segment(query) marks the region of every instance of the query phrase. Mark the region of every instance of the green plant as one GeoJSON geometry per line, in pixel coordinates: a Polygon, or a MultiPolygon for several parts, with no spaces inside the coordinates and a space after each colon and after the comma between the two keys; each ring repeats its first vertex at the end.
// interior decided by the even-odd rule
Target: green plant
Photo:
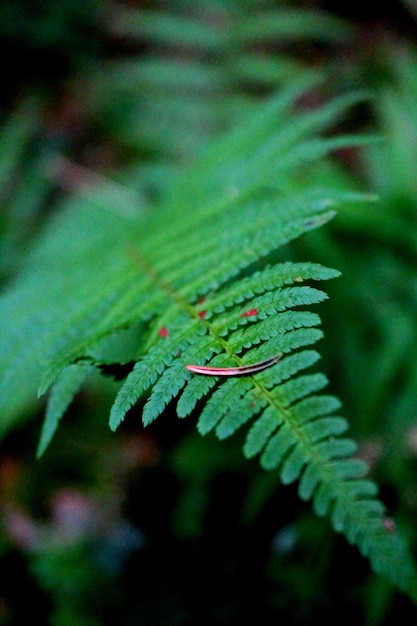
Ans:
{"type": "Polygon", "coordinates": [[[0,265],[2,282],[9,280],[19,269],[19,260],[25,249],[30,235],[36,230],[40,215],[48,204],[48,197],[51,192],[52,184],[44,174],[44,169],[47,162],[46,155],[38,141],[40,130],[41,106],[35,101],[29,100],[24,102],[3,122],[0,132],[0,200],[2,207],[0,222],[0,265]]]}
{"type": "Polygon", "coordinates": [[[365,477],[366,465],[355,457],[356,445],[343,436],[348,422],[334,414],[341,406],[334,397],[320,393],[328,381],[322,374],[304,374],[319,358],[309,347],[322,337],[319,316],[310,309],[327,296],[308,283],[336,277],[338,272],[310,262],[294,262],[282,248],[295,239],[327,223],[337,207],[372,201],[372,197],[326,183],[326,156],[337,147],[358,144],[357,138],[318,136],[330,129],[348,107],[362,98],[363,94],[342,97],[316,109],[304,111],[294,106],[315,82],[305,76],[261,107],[232,132],[219,140],[179,178],[173,177],[158,205],[138,212],[133,204],[116,206],[99,192],[96,198],[70,197],[64,202],[29,255],[25,268],[1,301],[1,351],[9,356],[2,364],[2,415],[13,416],[13,407],[19,407],[22,387],[26,395],[39,386],[41,395],[51,388],[39,451],[43,453],[67,407],[91,370],[137,361],[116,396],[109,423],[115,430],[135,403],[143,400],[143,422],[150,424],[178,397],[177,415],[197,415],[199,432],[213,431],[222,439],[250,423],[243,450],[248,458],[258,454],[263,468],[277,471],[285,485],[299,479],[299,496],[311,501],[318,515],[330,515],[334,529],[360,548],[375,570],[416,599],[415,573],[400,532],[391,532],[383,504],[376,498],[376,485],[365,477]],[[195,363],[225,366],[248,364],[279,353],[285,356],[261,374],[225,379],[192,375],[184,366],[195,363]]]}
{"type": "Polygon", "coordinates": [[[102,132],[111,133],[124,149],[140,156],[142,161],[138,166],[138,178],[146,181],[149,174],[154,185],[159,179],[154,167],[149,173],[142,160],[163,164],[163,172],[199,152],[208,140],[232,126],[257,107],[262,98],[305,72],[306,64],[301,55],[298,59],[294,52],[298,45],[306,56],[320,57],[317,46],[327,46],[330,51],[353,36],[349,24],[328,13],[312,10],[294,9],[267,1],[254,10],[253,2],[244,0],[232,0],[228,2],[172,2],[167,6],[144,9],[131,8],[113,3],[108,4],[108,29],[113,39],[143,51],[117,60],[109,59],[98,65],[91,81],[91,71],[86,80],[86,91],[102,132]]]}

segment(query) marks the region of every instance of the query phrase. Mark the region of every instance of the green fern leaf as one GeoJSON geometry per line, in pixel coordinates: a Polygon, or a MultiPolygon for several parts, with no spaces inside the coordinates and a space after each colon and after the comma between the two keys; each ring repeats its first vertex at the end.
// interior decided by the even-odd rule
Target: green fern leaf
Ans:
{"type": "Polygon", "coordinates": [[[61,372],[52,390],[48,400],[45,418],[42,428],[37,453],[38,457],[42,456],[46,449],[49,445],[58,427],[60,421],[74,397],[89,374],[93,371],[94,367],[83,365],[75,364],[69,366],[61,372]]]}
{"type": "MultiPolygon", "coordinates": [[[[305,281],[331,279],[338,273],[310,263],[276,262],[278,250],[300,236],[327,223],[338,205],[358,201],[362,196],[338,189],[317,188],[309,161],[334,149],[334,141],[318,138],[358,96],[343,97],[315,111],[294,114],[294,104],[302,94],[306,82],[291,86],[228,136],[219,141],[167,190],[154,210],[133,214],[129,207],[108,205],[88,205],[84,199],[69,198],[35,247],[19,280],[0,302],[0,349],[9,356],[0,388],[0,399],[17,395],[22,380],[38,380],[41,393],[52,387],[50,406],[40,445],[43,450],[80,381],[81,362],[106,363],[97,357],[104,342],[136,325],[143,334],[132,348],[137,363],[120,388],[111,411],[110,427],[116,429],[135,402],[144,399],[143,423],[150,424],[178,397],[177,412],[182,418],[200,406],[197,427],[202,434],[213,430],[223,439],[246,425],[248,430],[243,452],[249,457],[259,454],[262,467],[279,472],[283,483],[299,480],[300,497],[311,500],[318,515],[329,515],[336,530],[358,545],[379,571],[392,579],[393,556],[401,541],[383,534],[384,507],[376,498],[364,463],[354,458],[355,444],[342,436],[347,422],[333,414],[340,409],[340,401],[321,392],[327,381],[323,375],[304,372],[318,359],[311,348],[323,335],[318,314],[313,310],[327,295],[305,281]],[[267,370],[240,377],[199,377],[184,367],[191,364],[236,368],[279,355],[283,357],[267,370]],[[301,171],[304,184],[297,182],[301,171]]],[[[404,589],[415,595],[415,575],[408,555],[401,549],[399,578],[404,589]]]]}
{"type": "Polygon", "coordinates": [[[240,401],[240,395],[253,385],[248,381],[242,381],[236,378],[228,380],[213,394],[201,413],[198,423],[198,429],[201,434],[206,434],[216,426],[223,416],[223,412],[229,410],[229,407],[240,401]]]}

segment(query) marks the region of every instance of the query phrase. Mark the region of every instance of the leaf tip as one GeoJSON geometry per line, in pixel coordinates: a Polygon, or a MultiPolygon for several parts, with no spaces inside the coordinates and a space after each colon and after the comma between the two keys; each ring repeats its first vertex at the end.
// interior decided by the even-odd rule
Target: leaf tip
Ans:
{"type": "Polygon", "coordinates": [[[115,405],[113,405],[113,406],[110,413],[109,422],[109,427],[112,432],[115,432],[118,428],[124,419],[125,413],[124,411],[121,411],[119,407],[115,405]]]}

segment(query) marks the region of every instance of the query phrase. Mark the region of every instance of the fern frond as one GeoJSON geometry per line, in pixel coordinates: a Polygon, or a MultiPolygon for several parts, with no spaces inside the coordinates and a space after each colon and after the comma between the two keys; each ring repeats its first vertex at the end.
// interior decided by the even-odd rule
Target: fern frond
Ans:
{"type": "MultiPolygon", "coordinates": [[[[308,169],[302,150],[314,139],[325,149],[331,140],[317,138],[355,98],[346,97],[310,113],[296,113],[293,105],[302,93],[299,82],[268,104],[229,136],[219,141],[165,193],[158,207],[136,216],[106,206],[88,205],[85,199],[71,198],[55,217],[34,250],[15,288],[3,296],[0,307],[0,350],[9,355],[0,390],[0,402],[17,394],[23,380],[38,380],[41,392],[53,389],[40,447],[43,451],[81,380],[81,361],[100,363],[99,348],[108,339],[136,325],[143,333],[132,348],[137,363],[120,388],[110,414],[110,427],[116,429],[137,400],[144,399],[142,421],[148,425],[178,398],[177,413],[182,417],[200,407],[197,427],[202,434],[214,430],[221,439],[232,435],[238,428],[248,427],[244,451],[247,458],[259,454],[262,467],[279,473],[284,484],[299,480],[300,497],[311,500],[318,514],[330,516],[336,529],[357,545],[392,580],[392,557],[399,540],[382,535],[384,510],[365,477],[365,465],[354,457],[355,445],[343,437],[347,422],[333,414],[341,407],[336,398],[321,393],[327,381],[323,375],[305,372],[318,358],[312,347],[323,335],[318,314],[311,310],[325,299],[325,293],[306,282],[334,278],[338,273],[311,263],[276,262],[279,248],[329,221],[338,205],[358,200],[358,195],[339,189],[315,188],[313,171],[308,169]],[[195,376],[184,366],[194,364],[225,367],[248,365],[280,353],[284,357],[264,372],[223,380],[195,376]],[[304,174],[302,187],[295,182],[301,168],[304,174]]],[[[403,552],[400,559],[402,585],[414,595],[415,580],[408,556],[403,552]]]]}
{"type": "Polygon", "coordinates": [[[35,101],[24,101],[4,122],[0,130],[0,200],[1,204],[0,227],[0,279],[9,280],[19,266],[20,256],[30,240],[40,212],[47,201],[52,189],[52,184],[45,175],[45,154],[35,149],[41,129],[41,105],[35,101]]]}
{"type": "MultiPolygon", "coordinates": [[[[305,73],[305,68],[290,55],[276,54],[276,44],[285,41],[322,42],[328,46],[349,37],[350,29],[346,23],[325,13],[296,11],[283,8],[272,11],[260,6],[255,15],[251,4],[239,2],[238,8],[232,4],[194,3],[179,2],[154,11],[123,7],[118,4],[110,4],[108,24],[112,34],[124,41],[133,41],[146,50],[151,45],[155,53],[151,56],[141,55],[136,58],[105,65],[95,76],[93,92],[90,96],[100,113],[97,117],[111,120],[107,123],[118,135],[123,143],[143,151],[144,146],[158,157],[182,157],[196,154],[207,138],[236,122],[257,104],[253,94],[279,88],[305,73]]],[[[92,91],[87,82],[86,91],[92,91]]]]}

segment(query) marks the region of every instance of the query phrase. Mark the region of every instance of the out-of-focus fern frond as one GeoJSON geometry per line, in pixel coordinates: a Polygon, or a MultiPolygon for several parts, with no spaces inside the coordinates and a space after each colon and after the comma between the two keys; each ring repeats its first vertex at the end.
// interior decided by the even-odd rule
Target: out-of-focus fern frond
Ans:
{"type": "Polygon", "coordinates": [[[175,2],[159,11],[127,8],[112,4],[109,11],[109,29],[116,39],[141,48],[141,53],[126,60],[107,64],[97,74],[92,95],[93,105],[126,146],[159,161],[174,157],[182,160],[196,154],[210,137],[228,128],[253,108],[262,96],[293,81],[295,77],[305,72],[305,66],[287,51],[291,44],[304,42],[306,46],[319,42],[324,45],[331,46],[349,38],[351,31],[346,23],[330,14],[282,8],[275,10],[264,6],[255,11],[252,3],[239,2],[221,3],[202,2],[192,3],[175,2]],[[152,54],[145,53],[149,46],[152,54]]]}
{"type": "Polygon", "coordinates": [[[24,102],[3,124],[0,130],[0,201],[1,205],[0,222],[0,270],[3,279],[8,280],[18,269],[21,254],[31,239],[37,227],[37,221],[41,212],[47,205],[48,197],[53,185],[45,173],[46,157],[38,150],[37,141],[41,129],[40,110],[35,102],[24,102]]]}

